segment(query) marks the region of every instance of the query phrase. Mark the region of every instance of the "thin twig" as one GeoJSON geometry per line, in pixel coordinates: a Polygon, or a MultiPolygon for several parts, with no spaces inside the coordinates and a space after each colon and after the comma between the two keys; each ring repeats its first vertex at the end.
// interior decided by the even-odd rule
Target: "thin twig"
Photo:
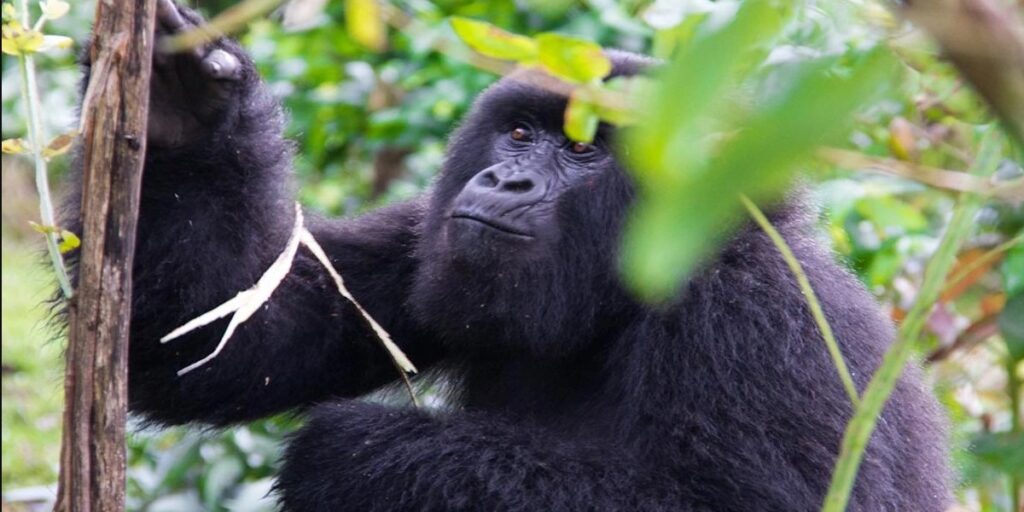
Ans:
{"type": "Polygon", "coordinates": [[[818,150],[817,155],[831,164],[842,167],[877,171],[890,175],[912,180],[934,187],[959,192],[967,192],[1007,200],[1024,200],[1024,193],[1019,186],[1006,186],[1010,185],[1020,185],[1015,182],[994,187],[988,180],[963,172],[954,171],[906,162],[898,160],[868,155],[855,151],[826,147],[818,150]]]}
{"type": "Polygon", "coordinates": [[[807,302],[813,317],[818,326],[845,389],[854,407],[858,406],[860,401],[856,387],[830,325],[825,316],[819,301],[801,265],[788,245],[764,214],[746,195],[741,194],[740,199],[752,217],[772,241],[779,251],[794,275],[807,302]]]}
{"type": "Polygon", "coordinates": [[[1020,234],[991,249],[969,263],[947,280],[946,291],[954,288],[964,279],[978,269],[1011,248],[1024,241],[1024,234],[1020,234]]]}

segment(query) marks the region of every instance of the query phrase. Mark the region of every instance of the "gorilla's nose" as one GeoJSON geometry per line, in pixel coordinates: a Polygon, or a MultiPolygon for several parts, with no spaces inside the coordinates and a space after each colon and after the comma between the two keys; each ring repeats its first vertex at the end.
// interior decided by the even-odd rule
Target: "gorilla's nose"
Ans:
{"type": "Polygon", "coordinates": [[[546,181],[541,174],[528,168],[516,165],[498,164],[479,172],[466,184],[459,198],[461,202],[475,203],[476,206],[489,210],[503,213],[512,209],[530,205],[539,202],[545,196],[546,181]]]}

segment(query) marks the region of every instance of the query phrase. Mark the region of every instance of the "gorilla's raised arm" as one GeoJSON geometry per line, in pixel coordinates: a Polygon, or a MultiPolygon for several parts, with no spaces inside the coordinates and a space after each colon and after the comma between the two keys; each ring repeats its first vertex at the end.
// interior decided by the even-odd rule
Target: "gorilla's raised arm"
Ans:
{"type": "MultiPolygon", "coordinates": [[[[261,310],[240,327],[218,358],[179,378],[176,372],[212,352],[224,331],[226,319],[163,345],[158,340],[170,330],[252,286],[284,248],[294,221],[289,144],[281,137],[283,118],[279,105],[263,86],[251,61],[234,41],[220,40],[197,50],[175,55],[158,53],[154,59],[148,139],[133,278],[134,284],[130,355],[130,406],[151,420],[165,423],[200,422],[223,424],[251,419],[312,402],[330,395],[357,396],[398,376],[388,357],[351,305],[341,298],[327,274],[306,250],[300,248],[291,272],[261,310]]],[[[412,264],[410,251],[422,208],[412,201],[350,221],[306,220],[311,229],[361,302],[390,332],[416,362],[426,364],[436,356],[420,341],[424,337],[404,321],[402,306],[412,264]]],[[[159,2],[157,34],[181,31],[198,23],[200,17],[165,0],[159,2]]],[[[66,203],[64,225],[80,233],[80,191],[76,188],[66,203]]]]}

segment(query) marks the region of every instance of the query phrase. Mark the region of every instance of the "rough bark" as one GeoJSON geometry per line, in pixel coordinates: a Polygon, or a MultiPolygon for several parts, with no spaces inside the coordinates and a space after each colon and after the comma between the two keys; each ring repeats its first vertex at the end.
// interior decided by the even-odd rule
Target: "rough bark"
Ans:
{"type": "Polygon", "coordinates": [[[156,0],[108,0],[97,2],[91,52],[92,72],[82,109],[83,183],[83,226],[77,292],[69,307],[69,341],[66,357],[64,426],[58,496],[55,510],[80,512],[124,510],[125,492],[125,423],[127,412],[127,359],[131,293],[131,273],[146,134],[156,0]]]}

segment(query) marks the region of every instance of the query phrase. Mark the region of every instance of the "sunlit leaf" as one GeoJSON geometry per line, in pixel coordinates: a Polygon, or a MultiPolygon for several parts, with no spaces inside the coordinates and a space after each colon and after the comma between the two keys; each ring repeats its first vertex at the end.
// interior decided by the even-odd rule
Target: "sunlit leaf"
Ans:
{"type": "Polygon", "coordinates": [[[498,59],[515,61],[521,63],[531,63],[537,60],[538,46],[536,42],[530,38],[508,32],[488,23],[461,17],[452,17],[451,21],[452,27],[461,40],[477,52],[483,55],[498,59]]]}
{"type": "Polygon", "coordinates": [[[17,56],[37,52],[44,43],[44,37],[42,33],[22,27],[20,24],[11,23],[3,24],[2,31],[2,52],[11,55],[17,56]]]}
{"type": "Polygon", "coordinates": [[[37,51],[41,52],[45,52],[56,49],[67,49],[73,47],[74,41],[72,38],[64,36],[52,35],[44,35],[42,43],[38,47],[37,51]]]}
{"type": "Polygon", "coordinates": [[[79,247],[81,243],[79,237],[69,230],[61,230],[60,234],[61,240],[58,246],[59,250],[63,255],[79,247]]]}
{"type": "Polygon", "coordinates": [[[928,226],[927,220],[921,212],[898,199],[891,196],[872,196],[859,199],[854,205],[857,212],[880,228],[891,230],[896,229],[906,232],[911,232],[923,230],[928,226]]]}
{"type": "Polygon", "coordinates": [[[70,4],[62,0],[45,0],[40,2],[43,16],[49,20],[55,20],[61,18],[69,12],[70,8],[70,4]]]}
{"type": "Polygon", "coordinates": [[[386,31],[379,4],[376,0],[345,0],[346,28],[350,36],[364,46],[375,51],[382,51],[386,45],[386,31]]]}
{"type": "Polygon", "coordinates": [[[44,158],[49,159],[64,154],[71,148],[77,134],[77,132],[70,132],[58,136],[51,140],[49,144],[43,149],[42,154],[44,158]]]}
{"type": "MultiPolygon", "coordinates": [[[[763,198],[778,193],[788,185],[799,163],[810,156],[816,146],[841,138],[855,110],[889,83],[894,75],[894,62],[884,48],[870,52],[841,73],[834,72],[839,63],[832,59],[822,59],[802,64],[791,86],[777,97],[769,98],[740,125],[738,132],[721,143],[712,158],[700,159],[677,152],[667,153],[674,158],[647,164],[656,166],[653,173],[647,168],[638,174],[645,193],[626,231],[622,263],[629,283],[640,295],[651,300],[665,300],[675,293],[681,281],[720,238],[736,223],[739,210],[736,194],[741,193],[763,198]]],[[[693,140],[672,139],[676,145],[693,146],[693,140]]],[[[664,123],[668,130],[673,130],[671,123],[664,123]]]]}
{"type": "Polygon", "coordinates": [[[547,33],[536,36],[539,52],[539,61],[548,72],[557,77],[570,82],[585,84],[604,78],[611,72],[612,66],[610,60],[604,55],[600,46],[590,41],[552,33],[547,33]]]}
{"type": "Polygon", "coordinates": [[[33,221],[28,221],[29,225],[36,231],[43,234],[57,234],[60,230],[58,227],[50,225],[44,225],[37,223],[33,221]]]}
{"type": "Polygon", "coordinates": [[[2,5],[2,22],[5,24],[16,21],[18,16],[17,17],[17,12],[13,4],[4,2],[2,5]]]}
{"type": "Polygon", "coordinates": [[[570,97],[567,107],[565,111],[564,130],[566,134],[571,140],[588,143],[593,141],[599,122],[599,118],[594,107],[585,96],[584,91],[576,90],[570,97]]]}
{"type": "Polygon", "coordinates": [[[14,138],[12,139],[4,139],[2,142],[2,152],[5,154],[19,154],[27,152],[29,149],[28,145],[24,139],[18,138],[14,138]]]}

